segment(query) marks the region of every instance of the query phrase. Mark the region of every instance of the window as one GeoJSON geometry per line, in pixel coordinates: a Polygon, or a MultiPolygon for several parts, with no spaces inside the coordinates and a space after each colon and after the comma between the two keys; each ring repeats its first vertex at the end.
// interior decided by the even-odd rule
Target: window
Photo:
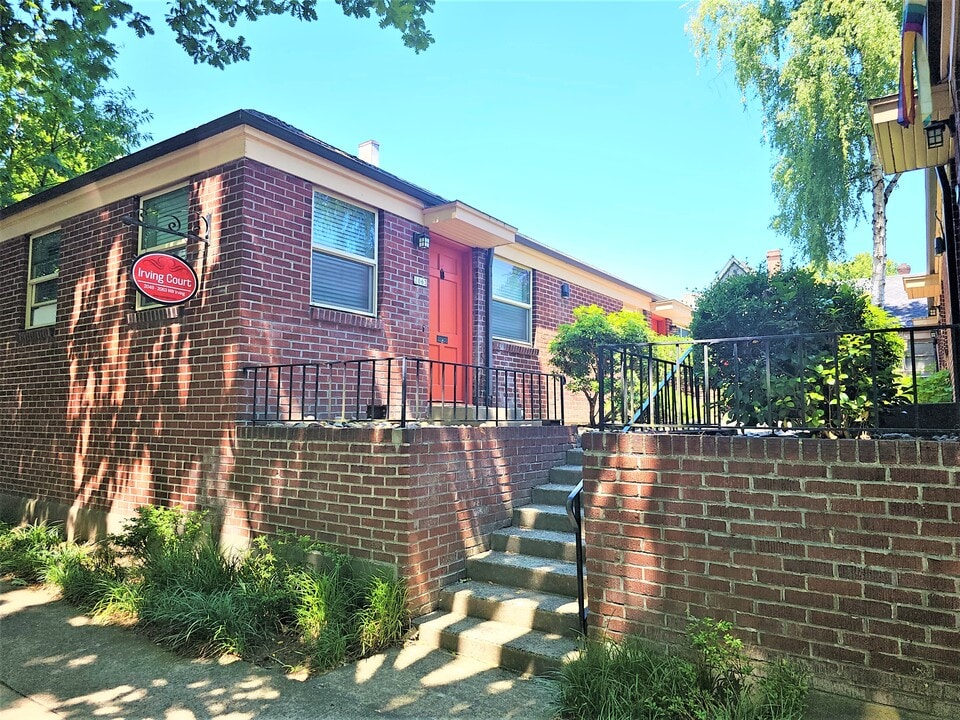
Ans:
{"type": "MultiPolygon", "coordinates": [[[[150,251],[162,251],[174,254],[182,258],[186,258],[186,239],[156,228],[165,228],[178,233],[188,232],[189,186],[183,186],[174,190],[143,199],[141,203],[141,220],[146,227],[140,227],[138,254],[150,251]]],[[[160,307],[158,304],[138,293],[137,298],[137,309],[160,307]]]]}
{"type": "Polygon", "coordinates": [[[55,324],[56,318],[59,266],[60,232],[56,231],[30,238],[29,250],[29,267],[27,297],[27,328],[55,324]]]}
{"type": "Polygon", "coordinates": [[[491,318],[491,328],[493,338],[531,344],[531,327],[532,307],[531,296],[532,274],[531,270],[518,266],[495,257],[493,263],[491,318]]]}
{"type": "Polygon", "coordinates": [[[375,213],[315,191],[314,196],[312,244],[311,304],[370,315],[376,312],[377,225],[375,213]]]}

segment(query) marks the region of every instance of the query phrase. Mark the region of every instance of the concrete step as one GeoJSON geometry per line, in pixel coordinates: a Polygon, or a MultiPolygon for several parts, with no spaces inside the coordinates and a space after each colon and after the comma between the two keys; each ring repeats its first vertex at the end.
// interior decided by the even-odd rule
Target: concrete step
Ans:
{"type": "Polygon", "coordinates": [[[419,632],[418,641],[432,647],[444,649],[476,660],[529,675],[545,675],[555,673],[562,665],[565,660],[576,658],[578,651],[577,640],[554,633],[545,633],[495,621],[465,616],[460,614],[438,611],[414,620],[419,632]]]}
{"type": "Polygon", "coordinates": [[[566,464],[571,465],[577,465],[582,467],[583,461],[583,456],[584,452],[582,448],[577,447],[566,450],[566,464]]]}
{"type": "Polygon", "coordinates": [[[575,486],[582,480],[582,466],[578,465],[564,465],[551,468],[549,472],[549,479],[551,483],[575,486]]]}
{"type": "Polygon", "coordinates": [[[580,630],[577,616],[578,608],[577,601],[568,597],[483,582],[469,580],[443,589],[440,596],[440,609],[462,615],[514,625],[523,628],[572,637],[577,637],[580,630]]]}
{"type": "Polygon", "coordinates": [[[493,551],[487,552],[467,558],[467,576],[471,579],[576,598],[577,594],[577,576],[575,563],[560,560],[493,551]]]}
{"type": "Polygon", "coordinates": [[[565,507],[568,495],[575,489],[576,485],[572,485],[552,483],[549,483],[532,488],[532,500],[533,504],[542,505],[552,505],[565,507]]]}
{"type": "Polygon", "coordinates": [[[573,530],[564,505],[532,504],[519,508],[515,508],[513,512],[512,525],[516,527],[544,530],[551,530],[563,532],[573,530]]]}
{"type": "Polygon", "coordinates": [[[429,418],[434,421],[447,422],[465,422],[518,421],[523,420],[523,414],[517,408],[497,407],[490,407],[483,405],[465,404],[461,401],[455,404],[449,401],[445,403],[435,402],[429,407],[429,418]]]}
{"type": "Polygon", "coordinates": [[[491,549],[497,551],[528,555],[571,562],[576,562],[575,531],[563,532],[547,530],[540,530],[525,528],[510,527],[494,532],[491,536],[491,549]]]}

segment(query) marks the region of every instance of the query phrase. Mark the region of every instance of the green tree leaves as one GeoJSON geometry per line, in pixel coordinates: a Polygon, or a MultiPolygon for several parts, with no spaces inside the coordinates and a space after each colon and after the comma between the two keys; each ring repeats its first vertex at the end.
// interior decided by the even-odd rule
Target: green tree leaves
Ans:
{"type": "Polygon", "coordinates": [[[725,342],[711,346],[711,386],[720,389],[722,412],[737,423],[775,427],[818,427],[842,431],[871,425],[879,408],[896,402],[901,390],[900,371],[906,343],[897,333],[865,335],[852,332],[897,327],[890,315],[870,304],[866,295],[848,284],[819,281],[811,270],[794,269],[768,275],[765,270],[729,278],[708,288],[698,300],[690,329],[698,339],[779,336],[772,340],[725,342]],[[816,337],[809,333],[829,333],[816,337]]]}
{"type": "Polygon", "coordinates": [[[549,343],[550,362],[557,370],[568,378],[567,390],[583,392],[589,404],[592,425],[597,422],[596,403],[599,390],[598,379],[598,349],[601,344],[627,344],[648,342],[652,336],[646,320],[640,312],[622,311],[606,314],[600,306],[590,305],[573,309],[574,323],[562,324],[558,327],[556,336],[549,343]]]}
{"type": "Polygon", "coordinates": [[[819,268],[842,254],[848,224],[866,217],[862,197],[873,190],[870,177],[872,132],[865,101],[896,91],[900,2],[890,0],[702,0],[687,27],[698,59],[715,56],[720,66],[730,61],[744,99],[753,92],[762,106],[765,137],[773,152],[772,184],[778,207],[771,226],[792,240],[819,268]]]}
{"type": "MultiPolygon", "coordinates": [[[[140,130],[151,115],[132,107],[132,92],[106,90],[105,83],[113,77],[117,48],[108,36],[111,30],[125,24],[140,37],[154,33],[154,20],[123,0],[0,0],[0,121],[6,131],[0,139],[0,206],[7,205],[128,153],[150,138],[140,130]]],[[[177,42],[194,61],[220,68],[249,58],[251,50],[242,34],[231,37],[227,30],[240,22],[273,15],[286,15],[302,21],[316,21],[316,0],[167,0],[163,20],[173,31],[177,42]]],[[[336,0],[348,17],[378,17],[380,27],[399,30],[405,45],[420,53],[434,41],[423,19],[432,10],[433,0],[336,0]]]]}

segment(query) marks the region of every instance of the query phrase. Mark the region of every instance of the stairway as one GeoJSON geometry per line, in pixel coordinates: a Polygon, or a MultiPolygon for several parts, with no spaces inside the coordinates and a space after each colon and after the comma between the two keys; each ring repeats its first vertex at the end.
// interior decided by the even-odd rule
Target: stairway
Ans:
{"type": "Polygon", "coordinates": [[[521,673],[535,675],[549,674],[559,669],[565,659],[577,656],[579,631],[578,614],[575,534],[566,513],[566,498],[582,477],[582,449],[567,450],[566,464],[551,469],[548,483],[533,489],[531,505],[514,509],[512,526],[495,532],[491,537],[491,550],[467,559],[467,579],[441,591],[439,609],[414,621],[419,630],[419,642],[521,673]]]}

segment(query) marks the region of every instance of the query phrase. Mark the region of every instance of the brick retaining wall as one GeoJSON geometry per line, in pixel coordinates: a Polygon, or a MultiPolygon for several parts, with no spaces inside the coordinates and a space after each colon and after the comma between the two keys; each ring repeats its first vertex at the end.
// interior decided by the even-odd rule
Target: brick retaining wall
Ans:
{"type": "Polygon", "coordinates": [[[433,427],[410,429],[370,429],[242,427],[238,429],[236,463],[226,526],[228,532],[274,533],[282,529],[336,544],[355,557],[395,565],[408,583],[411,610],[418,611],[434,607],[440,588],[463,577],[466,557],[485,550],[489,533],[509,524],[513,507],[529,503],[533,486],[547,482],[549,469],[563,462],[564,453],[576,437],[572,427],[433,427]]]}
{"type": "Polygon", "coordinates": [[[812,667],[814,686],[864,699],[929,712],[938,717],[960,717],[960,471],[957,464],[960,444],[913,440],[830,440],[595,433],[585,435],[584,500],[591,629],[616,636],[635,631],[669,643],[679,639],[689,615],[731,620],[756,652],[798,657],[812,667]]]}

